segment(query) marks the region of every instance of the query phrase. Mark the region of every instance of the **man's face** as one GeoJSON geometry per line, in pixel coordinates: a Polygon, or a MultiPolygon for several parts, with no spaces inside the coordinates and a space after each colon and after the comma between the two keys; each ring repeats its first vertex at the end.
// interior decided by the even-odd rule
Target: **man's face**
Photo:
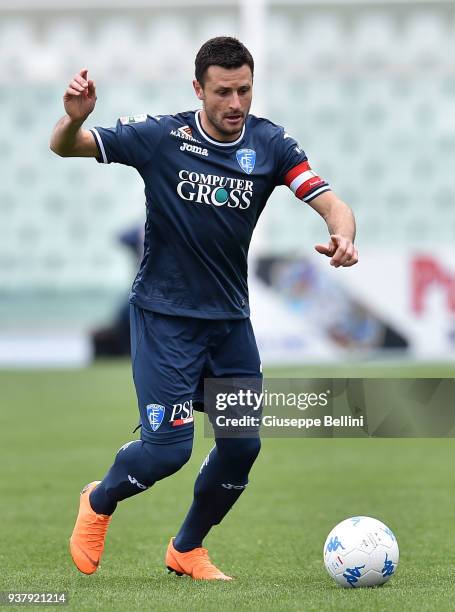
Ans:
{"type": "Polygon", "coordinates": [[[235,136],[240,133],[248,115],[252,100],[252,88],[253,80],[250,67],[246,64],[239,68],[227,69],[214,65],[210,66],[204,74],[204,87],[197,81],[192,81],[197,97],[203,101],[203,106],[210,131],[218,140],[235,140],[235,136]]]}

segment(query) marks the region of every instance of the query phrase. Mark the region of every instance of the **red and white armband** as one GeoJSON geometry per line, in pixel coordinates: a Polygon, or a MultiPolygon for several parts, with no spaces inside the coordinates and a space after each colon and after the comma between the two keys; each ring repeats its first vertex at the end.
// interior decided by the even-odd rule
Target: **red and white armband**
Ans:
{"type": "Polygon", "coordinates": [[[287,172],[284,178],[284,182],[294,193],[296,197],[308,203],[313,199],[325,192],[330,190],[330,187],[326,181],[318,176],[311,168],[308,161],[303,161],[287,172]]]}

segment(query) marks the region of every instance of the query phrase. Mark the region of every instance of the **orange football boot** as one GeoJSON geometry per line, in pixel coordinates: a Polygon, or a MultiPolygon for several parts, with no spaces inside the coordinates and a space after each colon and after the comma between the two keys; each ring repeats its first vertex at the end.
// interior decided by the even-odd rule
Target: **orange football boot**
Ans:
{"type": "Polygon", "coordinates": [[[92,574],[97,570],[103,552],[106,533],[112,516],[99,514],[95,513],[90,504],[89,499],[90,492],[98,485],[100,481],[94,481],[85,486],[81,492],[79,512],[70,541],[70,550],[72,558],[78,570],[85,574],[92,574]]]}
{"type": "Polygon", "coordinates": [[[173,544],[174,538],[171,538],[166,554],[165,561],[169,573],[173,572],[179,576],[188,575],[193,579],[204,580],[232,580],[232,578],[226,575],[217,568],[209,559],[207,549],[199,547],[187,552],[180,552],[176,550],[173,544]]]}

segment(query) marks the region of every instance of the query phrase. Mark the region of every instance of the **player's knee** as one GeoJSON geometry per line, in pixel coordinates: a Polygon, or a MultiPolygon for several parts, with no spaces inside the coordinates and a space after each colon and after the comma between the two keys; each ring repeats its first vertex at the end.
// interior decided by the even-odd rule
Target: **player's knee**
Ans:
{"type": "Polygon", "coordinates": [[[148,479],[154,478],[154,482],[162,479],[175,473],[179,470],[187,463],[191,456],[192,448],[192,441],[166,445],[160,445],[149,442],[144,442],[144,450],[145,454],[144,459],[145,469],[149,471],[148,479]]]}
{"type": "MultiPolygon", "coordinates": [[[[166,445],[137,440],[123,446],[117,454],[112,471],[114,477],[110,479],[115,487],[116,482],[129,482],[142,490],[151,486],[156,482],[178,471],[190,459],[192,447],[192,441],[187,441],[166,445]]],[[[109,481],[107,489],[111,485],[109,481]]]]}
{"type": "Polygon", "coordinates": [[[163,472],[163,477],[170,475],[176,472],[182,468],[186,464],[190,458],[191,454],[191,448],[175,448],[170,450],[162,460],[163,472]]]}
{"type": "Polygon", "coordinates": [[[243,457],[252,465],[256,459],[259,454],[261,446],[261,441],[259,437],[255,437],[257,438],[245,439],[242,441],[245,443],[240,446],[240,452],[243,457]]]}
{"type": "Polygon", "coordinates": [[[256,459],[260,451],[261,445],[261,441],[259,437],[255,437],[253,438],[233,438],[217,439],[217,447],[221,457],[232,463],[238,463],[251,466],[256,459]]]}

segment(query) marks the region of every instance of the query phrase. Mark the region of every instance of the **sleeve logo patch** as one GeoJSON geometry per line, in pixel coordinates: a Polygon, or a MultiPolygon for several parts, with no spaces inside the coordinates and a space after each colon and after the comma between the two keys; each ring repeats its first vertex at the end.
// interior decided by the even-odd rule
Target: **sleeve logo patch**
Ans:
{"type": "Polygon", "coordinates": [[[140,115],[136,115],[124,116],[120,117],[120,122],[124,125],[145,122],[147,118],[147,114],[138,114],[140,115]]]}

